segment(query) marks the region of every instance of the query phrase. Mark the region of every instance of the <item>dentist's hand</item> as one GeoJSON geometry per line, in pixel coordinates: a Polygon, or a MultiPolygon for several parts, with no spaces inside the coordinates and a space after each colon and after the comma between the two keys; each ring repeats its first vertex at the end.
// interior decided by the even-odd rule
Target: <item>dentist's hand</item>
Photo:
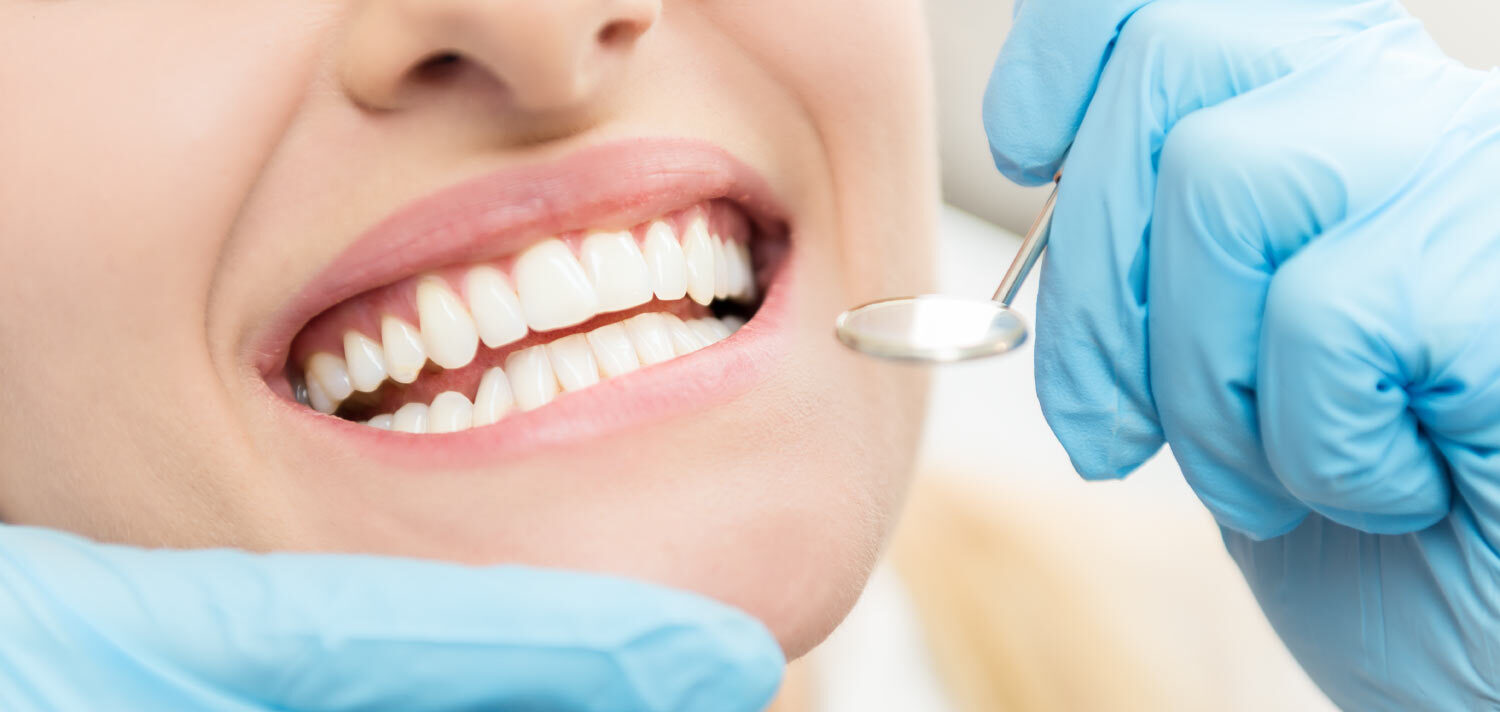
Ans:
{"type": "Polygon", "coordinates": [[[237,712],[335,710],[555,710],[575,712],[697,710],[760,711],[775,691],[784,662],[774,638],[749,616],[696,596],[618,579],[512,567],[472,568],[433,562],[356,556],[293,554],[257,555],[232,551],[150,551],[97,544],[49,530],[0,526],[0,710],[196,710],[237,712]]]}
{"type": "Polygon", "coordinates": [[[1069,149],[1037,313],[1037,386],[1046,417],[1079,471],[1089,478],[1123,477],[1168,442],[1193,488],[1225,529],[1225,539],[1272,621],[1303,664],[1337,703],[1357,709],[1472,709],[1500,704],[1500,75],[1466,69],[1447,59],[1396,1],[1381,0],[1024,0],[989,87],[985,119],[997,165],[1012,179],[1036,184],[1049,180],[1069,149]]]}

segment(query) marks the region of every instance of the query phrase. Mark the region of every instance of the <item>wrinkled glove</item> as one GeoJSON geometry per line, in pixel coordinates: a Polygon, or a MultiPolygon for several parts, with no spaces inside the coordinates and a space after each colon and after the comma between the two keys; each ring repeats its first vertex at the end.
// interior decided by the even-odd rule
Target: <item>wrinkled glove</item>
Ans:
{"type": "Polygon", "coordinates": [[[1500,75],[1468,69],[1448,59],[1398,3],[1387,0],[1024,0],[990,83],[984,115],[997,165],[1013,181],[1041,184],[1067,159],[1037,309],[1036,378],[1044,414],[1081,474],[1090,478],[1120,478],[1168,443],[1189,482],[1223,527],[1225,540],[1266,612],[1295,655],[1336,703],[1355,709],[1473,709],[1500,706],[1500,249],[1500,75]]]}
{"type": "Polygon", "coordinates": [[[785,661],[766,628],[744,614],[701,597],[619,579],[515,567],[474,568],[435,562],[365,556],[294,554],[258,555],[229,550],[153,551],[103,545],[44,529],[0,526],[0,710],[222,710],[238,712],[336,710],[564,710],[571,711],[762,710],[775,691],[785,661]]]}

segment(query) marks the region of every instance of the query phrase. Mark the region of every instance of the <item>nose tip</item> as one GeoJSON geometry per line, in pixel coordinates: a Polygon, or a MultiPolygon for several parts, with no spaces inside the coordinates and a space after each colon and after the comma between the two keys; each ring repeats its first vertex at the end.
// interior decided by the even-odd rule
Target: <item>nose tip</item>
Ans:
{"type": "Polygon", "coordinates": [[[640,38],[656,23],[661,11],[661,0],[368,0],[351,21],[339,71],[346,91],[356,103],[368,108],[386,110],[406,108],[435,85],[447,91],[484,92],[501,95],[510,110],[534,113],[565,111],[589,103],[628,62],[640,38]]]}

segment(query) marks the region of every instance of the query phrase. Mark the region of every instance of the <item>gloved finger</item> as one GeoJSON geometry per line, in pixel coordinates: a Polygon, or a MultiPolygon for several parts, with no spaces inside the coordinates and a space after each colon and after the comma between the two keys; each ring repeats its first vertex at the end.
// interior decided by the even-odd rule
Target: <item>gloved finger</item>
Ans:
{"type": "Polygon", "coordinates": [[[1075,135],[1121,26],[1129,16],[1152,0],[1015,0],[1013,27],[994,65],[983,104],[984,121],[996,166],[1011,180],[1024,185],[1037,185],[1051,181],[1075,135]]]}
{"type": "Polygon", "coordinates": [[[784,663],[779,647],[762,625],[738,611],[698,596],[621,579],[514,567],[475,568],[434,562],[363,556],[292,554],[257,555],[234,551],[152,551],[101,545],[46,529],[0,528],[0,623],[8,637],[0,652],[0,678],[23,698],[76,700],[85,710],[99,690],[156,701],[156,709],[419,710],[489,709],[626,710],[760,710],[774,694],[784,663]]]}
{"type": "Polygon", "coordinates": [[[1299,24],[1297,4],[1217,3],[1183,0],[1158,0],[1135,13],[1123,29],[1068,157],[1042,277],[1037,311],[1036,383],[1044,414],[1081,475],[1092,478],[1124,477],[1158,450],[1163,440],[1150,385],[1147,346],[1147,253],[1157,186],[1155,167],[1164,138],[1183,117],[1285,76],[1297,65],[1326,51],[1321,43],[1353,32],[1362,25],[1315,17],[1299,24]]]}
{"type": "Polygon", "coordinates": [[[1308,509],[1281,483],[1263,451],[1256,398],[1279,385],[1257,382],[1262,318],[1274,270],[1326,228],[1372,209],[1398,190],[1436,141],[1451,109],[1465,101],[1472,88],[1467,82],[1437,81],[1439,59],[1412,64],[1429,40],[1416,22],[1386,24],[1345,41],[1340,51],[1301,68],[1278,82],[1183,119],[1168,135],[1160,160],[1160,179],[1150,253],[1150,348],[1152,387],[1164,430],[1187,479],[1223,526],[1260,538],[1276,537],[1296,526],[1308,509]],[[1354,93],[1336,94],[1329,87],[1349,86],[1376,75],[1387,80],[1354,93]],[[1393,111],[1393,107],[1420,106],[1421,111],[1393,111]]]}

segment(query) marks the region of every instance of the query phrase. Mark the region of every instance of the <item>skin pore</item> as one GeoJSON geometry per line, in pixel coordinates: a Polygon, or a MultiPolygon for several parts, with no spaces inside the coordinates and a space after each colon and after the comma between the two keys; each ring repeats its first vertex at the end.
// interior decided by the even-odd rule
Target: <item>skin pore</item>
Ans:
{"type": "MultiPolygon", "coordinates": [[[[105,541],[155,546],[368,552],[478,563],[507,562],[615,573],[695,590],[740,606],[765,621],[793,657],[819,642],[851,606],[900,505],[911,466],[925,385],[920,373],[867,362],[841,350],[829,332],[839,310],[879,296],[926,292],[936,194],[926,50],[920,2],[665,0],[236,0],[0,1],[0,91],[12,106],[0,118],[0,485],[0,521],[72,530],[105,541]],[[272,390],[257,363],[265,336],[297,296],[375,225],[426,195],[500,171],[552,166],[581,150],[641,139],[688,139],[721,148],[763,179],[790,233],[776,319],[745,327],[773,349],[763,374],[744,389],[610,429],[487,457],[457,459],[398,440],[372,449],[272,390]]],[[[616,390],[672,388],[663,378],[626,376],[616,390]]],[[[580,392],[569,413],[594,407],[580,392]]]]}

